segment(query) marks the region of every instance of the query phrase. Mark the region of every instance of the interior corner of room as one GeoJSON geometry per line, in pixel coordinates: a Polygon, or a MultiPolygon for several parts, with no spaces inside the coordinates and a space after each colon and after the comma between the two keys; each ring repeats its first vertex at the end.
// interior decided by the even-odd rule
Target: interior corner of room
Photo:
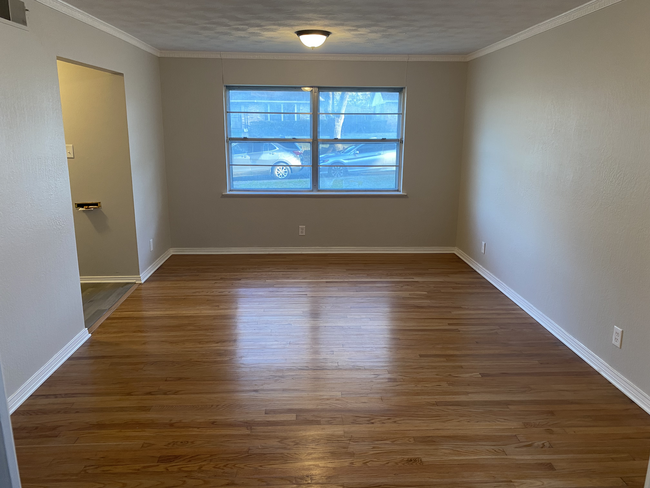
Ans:
{"type": "MultiPolygon", "coordinates": [[[[101,323],[173,254],[208,254],[312,252],[454,252],[644,410],[650,414],[650,300],[649,232],[650,212],[650,63],[650,4],[647,0],[595,1],[588,10],[463,57],[433,60],[394,56],[355,62],[333,56],[320,60],[308,57],[165,53],[66,4],[48,0],[27,0],[27,25],[12,26],[9,12],[0,23],[0,131],[3,135],[3,165],[7,169],[0,184],[0,356],[9,411],[13,411],[75,352],[101,323]],[[328,198],[221,198],[227,187],[224,88],[231,85],[274,86],[403,87],[406,91],[403,185],[404,199],[376,196],[328,198]],[[615,326],[625,332],[621,348],[611,343],[615,326]],[[306,235],[298,235],[298,227],[307,225],[306,235]]],[[[0,481],[16,474],[1,463],[12,456],[0,448],[0,481]]],[[[3,436],[9,418],[0,405],[3,436]]]]}

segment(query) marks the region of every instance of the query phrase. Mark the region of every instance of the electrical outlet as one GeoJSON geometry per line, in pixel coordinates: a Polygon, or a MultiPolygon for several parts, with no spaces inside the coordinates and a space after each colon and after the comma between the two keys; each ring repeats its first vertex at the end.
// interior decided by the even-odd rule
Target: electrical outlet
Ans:
{"type": "Polygon", "coordinates": [[[302,225],[300,226],[299,227],[299,236],[305,236],[306,234],[306,226],[302,225]]]}
{"type": "Polygon", "coordinates": [[[154,248],[153,243],[153,239],[150,239],[150,251],[153,252],[154,248]]]}
{"type": "Polygon", "coordinates": [[[481,249],[482,254],[485,254],[486,252],[486,242],[482,242],[481,249]]]}
{"type": "Polygon", "coordinates": [[[614,326],[614,330],[612,342],[616,347],[621,348],[622,346],[622,341],[623,331],[620,327],[614,326]]]}

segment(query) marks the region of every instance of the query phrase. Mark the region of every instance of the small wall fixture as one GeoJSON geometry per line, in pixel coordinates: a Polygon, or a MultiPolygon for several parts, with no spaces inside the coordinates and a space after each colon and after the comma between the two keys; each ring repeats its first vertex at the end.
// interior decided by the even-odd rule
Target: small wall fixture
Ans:
{"type": "Polygon", "coordinates": [[[331,34],[331,32],[323,30],[315,30],[300,30],[296,32],[296,34],[304,45],[313,49],[322,45],[327,39],[331,34]]]}
{"type": "Polygon", "coordinates": [[[91,211],[96,209],[100,209],[102,207],[101,202],[78,202],[74,204],[75,208],[76,209],[80,211],[91,211]]]}

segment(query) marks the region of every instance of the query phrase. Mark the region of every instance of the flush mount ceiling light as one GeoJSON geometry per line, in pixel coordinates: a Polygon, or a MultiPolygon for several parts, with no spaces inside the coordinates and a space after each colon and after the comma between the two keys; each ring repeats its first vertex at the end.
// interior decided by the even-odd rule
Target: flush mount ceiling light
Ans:
{"type": "Polygon", "coordinates": [[[309,30],[300,30],[296,32],[296,34],[304,45],[313,49],[322,45],[331,34],[331,32],[323,30],[317,30],[311,29],[309,30]]]}

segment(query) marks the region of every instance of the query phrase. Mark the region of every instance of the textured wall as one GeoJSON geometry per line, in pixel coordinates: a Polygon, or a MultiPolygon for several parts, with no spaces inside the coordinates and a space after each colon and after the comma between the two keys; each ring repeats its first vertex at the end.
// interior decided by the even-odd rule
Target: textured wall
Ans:
{"type": "Polygon", "coordinates": [[[139,275],[135,221],[124,82],[123,76],[66,62],[58,61],[58,69],[64,128],[66,143],[74,145],[75,157],[68,160],[71,190],[73,202],[101,201],[103,208],[93,211],[73,211],[79,268],[81,276],[132,276],[139,275]]]}
{"type": "Polygon", "coordinates": [[[465,95],[466,65],[462,63],[339,62],[240,60],[196,59],[161,58],[164,116],[173,247],[182,247],[419,246],[455,246],[459,171],[465,95]],[[222,79],[228,84],[353,86],[407,86],[407,98],[403,189],[409,198],[381,197],[223,197],[226,187],[226,174],[222,79]],[[298,224],[307,226],[307,236],[298,237],[298,224]]]}
{"type": "Polygon", "coordinates": [[[57,75],[57,56],[104,68],[125,74],[126,92],[137,230],[141,270],[145,268],[169,248],[158,58],[126,43],[29,0],[29,31],[4,24],[0,26],[0,140],[2,177],[0,182],[0,356],[4,369],[7,392],[10,396],[84,327],[63,126],[57,75]],[[150,253],[148,240],[155,237],[156,251],[150,253]]]}
{"type": "Polygon", "coordinates": [[[469,71],[465,145],[458,239],[458,246],[649,395],[648,350],[650,343],[650,168],[650,63],[650,3],[645,0],[627,0],[472,62],[469,71]],[[623,350],[611,345],[614,324],[624,329],[623,350]],[[481,241],[487,241],[487,254],[480,254],[481,241]]]}

